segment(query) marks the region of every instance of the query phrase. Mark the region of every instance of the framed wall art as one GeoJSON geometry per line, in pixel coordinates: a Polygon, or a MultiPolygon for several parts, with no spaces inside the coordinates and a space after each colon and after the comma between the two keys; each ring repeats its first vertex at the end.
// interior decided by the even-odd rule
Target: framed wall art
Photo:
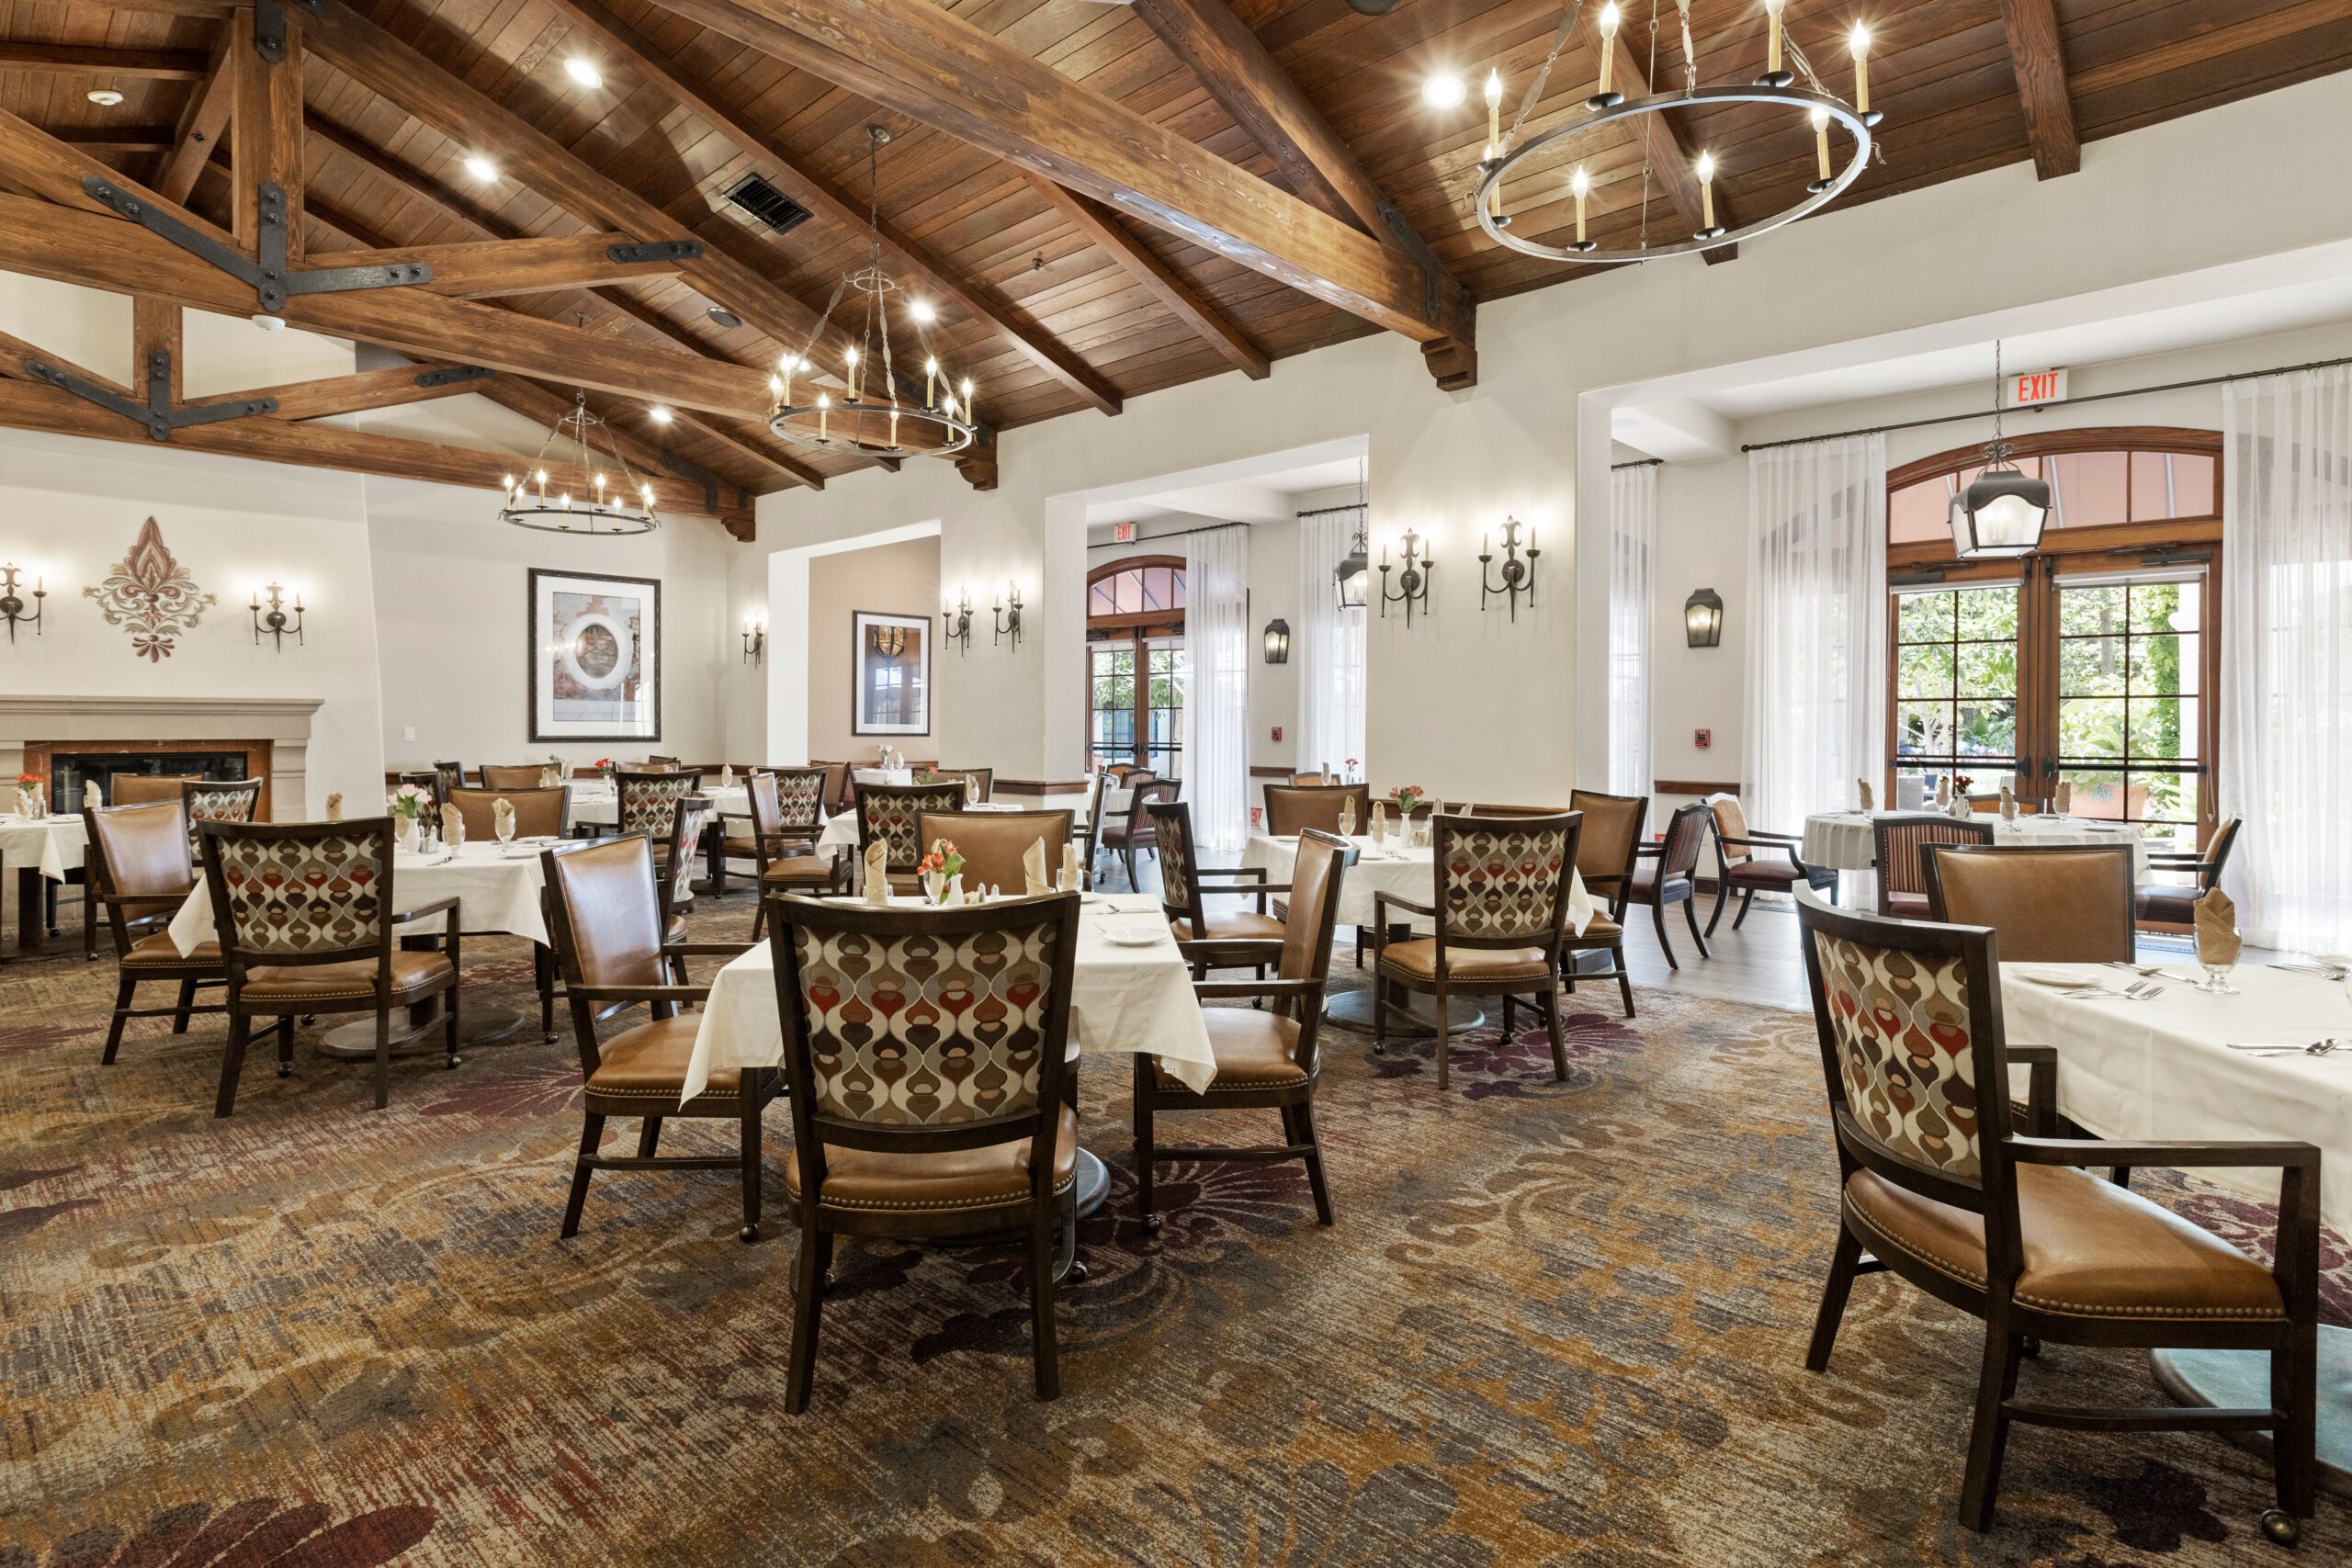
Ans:
{"type": "Polygon", "coordinates": [[[661,585],[659,581],[530,569],[529,581],[530,739],[534,741],[655,740],[661,737],[661,585]]]}
{"type": "Polygon", "coordinates": [[[853,698],[853,734],[863,736],[923,736],[931,733],[930,692],[931,616],[860,611],[854,613],[853,698]]]}

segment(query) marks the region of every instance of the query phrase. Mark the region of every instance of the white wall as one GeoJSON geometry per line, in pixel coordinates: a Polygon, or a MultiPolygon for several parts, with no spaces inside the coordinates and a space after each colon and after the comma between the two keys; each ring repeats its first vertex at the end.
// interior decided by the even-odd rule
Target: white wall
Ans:
{"type": "MultiPolygon", "coordinates": [[[[854,615],[862,611],[935,618],[941,600],[938,577],[939,542],[935,536],[820,557],[809,563],[807,621],[801,635],[807,643],[808,754],[817,760],[869,761],[881,745],[954,766],[978,766],[937,754],[932,735],[860,736],[854,734],[854,615]]],[[[930,665],[934,683],[944,663],[979,656],[989,649],[985,604],[975,604],[973,646],[968,652],[941,640],[937,619],[930,621],[930,665]]]]}
{"type": "MultiPolygon", "coordinates": [[[[1435,391],[1414,345],[1388,333],[1278,363],[1263,382],[1218,377],[1131,400],[1123,417],[1079,413],[1003,434],[1000,490],[975,493],[944,463],[910,463],[899,476],[866,473],[761,501],[758,554],[934,518],[943,525],[942,584],[990,584],[1014,570],[1074,581],[1085,570],[1084,511],[1057,496],[1351,436],[1369,435],[1373,555],[1413,525],[1438,547],[1434,614],[1407,628],[1396,611],[1371,621],[1368,761],[1376,784],[1408,773],[1443,795],[1523,798],[1606,778],[1601,694],[1607,573],[1573,570],[1607,495],[1608,421],[1579,421],[1578,397],[1847,341],[1858,356],[1883,354],[1956,321],[1979,342],[1984,319],[2062,309],[2093,291],[2194,292],[2199,270],[2285,256],[2282,267],[2323,265],[2316,251],[2352,235],[2352,183],[2312,179],[2309,158],[2247,158],[2247,147],[2329,147],[2352,118],[2352,76],[2335,75],[2091,145],[2081,174],[2044,185],[2025,164],[1816,219],[1750,245],[1728,266],[1678,260],[1495,302],[1481,309],[1481,385],[1462,394],[1435,391]],[[1476,542],[1508,512],[1543,530],[1544,606],[1515,626],[1477,607],[1476,542]],[[2035,235],[2025,262],[1994,265],[1952,235],[1994,230],[2035,235]],[[2200,192],[2199,222],[2179,223],[2177,192],[2200,192]]],[[[942,752],[1067,776],[1078,769],[1082,595],[1040,594],[1037,633],[1014,659],[967,661],[942,682],[942,752]]],[[[738,558],[737,594],[754,594],[765,567],[738,558]]]]}

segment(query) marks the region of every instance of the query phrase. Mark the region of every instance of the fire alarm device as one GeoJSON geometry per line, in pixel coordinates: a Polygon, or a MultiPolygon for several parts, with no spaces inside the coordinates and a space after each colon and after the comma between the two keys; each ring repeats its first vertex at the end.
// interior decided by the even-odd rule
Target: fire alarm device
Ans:
{"type": "Polygon", "coordinates": [[[1693,745],[1696,749],[1704,750],[1711,748],[1712,734],[1710,729],[1702,728],[1694,730],[1693,745]]]}
{"type": "Polygon", "coordinates": [[[1272,727],[1272,740],[1279,743],[1283,739],[1283,726],[1278,725],[1272,727]]]}

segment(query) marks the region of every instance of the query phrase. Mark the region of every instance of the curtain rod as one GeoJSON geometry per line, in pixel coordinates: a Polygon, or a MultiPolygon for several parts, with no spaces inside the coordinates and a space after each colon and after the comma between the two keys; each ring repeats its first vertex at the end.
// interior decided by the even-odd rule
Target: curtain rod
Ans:
{"type": "MultiPolygon", "coordinates": [[[[1997,411],[2004,415],[2036,413],[2057,408],[2222,384],[2238,380],[2335,367],[2352,364],[2352,355],[2299,365],[2220,375],[2147,387],[2067,398],[2040,404],[2019,406],[1997,411]]],[[[1742,454],[1828,441],[1866,434],[1883,434],[1995,416],[1995,410],[1959,413],[1821,434],[1742,445],[1742,454]]]]}
{"type": "Polygon", "coordinates": [[[1618,471],[1635,468],[1663,466],[1665,459],[1654,457],[1647,457],[1640,459],[1611,464],[1611,471],[1618,471]]]}
{"type": "Polygon", "coordinates": [[[1295,518],[1303,518],[1330,514],[1338,513],[1368,510],[1368,503],[1364,502],[1301,511],[1295,513],[1295,518]]]}

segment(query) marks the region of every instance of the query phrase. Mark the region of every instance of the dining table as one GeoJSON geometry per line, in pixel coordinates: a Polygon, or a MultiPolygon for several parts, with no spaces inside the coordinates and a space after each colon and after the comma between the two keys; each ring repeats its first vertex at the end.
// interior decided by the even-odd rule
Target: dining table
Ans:
{"type": "Polygon", "coordinates": [[[87,840],[85,821],[79,813],[65,812],[30,818],[17,814],[0,814],[0,884],[5,884],[6,873],[15,873],[18,917],[18,948],[38,948],[44,936],[56,934],[48,929],[45,883],[62,883],[84,863],[87,840]]]}
{"type": "MultiPolygon", "coordinates": [[[[556,840],[529,837],[504,845],[482,840],[428,852],[394,852],[391,914],[398,915],[446,898],[458,898],[459,930],[466,934],[507,934],[524,938],[543,948],[552,946],[544,918],[542,851],[556,840]]],[[[171,941],[184,956],[217,934],[209,883],[200,875],[168,925],[171,941]]],[[[461,1023],[463,1040],[479,1045],[503,1040],[520,1029],[525,1016],[520,1010],[469,1003],[461,1023]]],[[[322,1054],[346,1059],[373,1059],[374,1025],[364,1021],[329,1029],[319,1044],[322,1054]]],[[[438,1027],[439,1001],[437,997],[409,1010],[408,1019],[392,1034],[396,1055],[404,1046],[437,1050],[440,1046],[423,1038],[438,1027]]],[[[447,917],[436,916],[396,929],[401,937],[438,934],[447,917]]]]}
{"type": "MultiPolygon", "coordinates": [[[[2003,964],[1999,976],[2007,1039],[2056,1051],[2058,1111],[2094,1136],[2135,1140],[2301,1140],[2321,1149],[2319,1204],[2323,1224],[2352,1236],[2352,990],[2342,962],[2292,959],[2239,965],[2226,978],[2234,994],[2210,993],[2193,956],[2142,967],[2143,976],[2103,964],[2003,964]],[[2141,999],[2124,995],[2125,987],[2143,979],[2141,999]],[[2308,1047],[2333,1040],[2343,1044],[2313,1055],[2308,1047]]],[[[2157,1381],[2183,1403],[2224,1407],[2268,1407],[2268,1354],[2258,1350],[2165,1350],[2153,1353],[2157,1381]]],[[[2319,1447],[2324,1477],[2332,1489],[2352,1495],[2352,1330],[2323,1325],[2320,1333],[2319,1447]]],[[[2276,1204],[2280,1180],[2276,1170],[2199,1169],[2199,1177],[2244,1196],[2276,1204]]]]}
{"type": "MultiPolygon", "coordinates": [[[[571,821],[574,826],[616,827],[618,821],[618,803],[616,788],[611,784],[576,783],[572,785],[571,821]]],[[[707,781],[695,792],[711,802],[714,814],[720,818],[750,816],[748,787],[742,785],[722,786],[707,781]]]]}
{"type": "MultiPolygon", "coordinates": [[[[1375,924],[1375,899],[1380,893],[1432,905],[1436,896],[1435,850],[1429,841],[1416,841],[1400,834],[1351,836],[1357,855],[1343,874],[1335,920],[1337,927],[1367,930],[1375,924]]],[[[1269,886],[1287,886],[1295,873],[1298,836],[1255,833],[1246,840],[1240,863],[1243,870],[1263,870],[1269,886]]],[[[1436,1034],[1434,998],[1399,988],[1390,992],[1386,1026],[1389,1032],[1410,1039],[1436,1034]]],[[[1341,1027],[1368,1032],[1373,1028],[1374,997],[1369,988],[1343,991],[1328,998],[1324,1019],[1341,1027]]],[[[1482,1027],[1486,1015],[1476,998],[1450,998],[1445,1020],[1449,1034],[1482,1027]]],[[[1569,927],[1580,936],[1597,910],[1578,872],[1570,868],[1569,927]]],[[[1251,885],[1245,880],[1218,881],[1217,886],[1246,897],[1251,885]]],[[[1410,922],[1415,936],[1430,934],[1429,919],[1416,917],[1410,922]]]]}
{"type": "MultiPolygon", "coordinates": [[[[1175,1077],[1197,1091],[1205,1090],[1217,1070],[1189,966],[1177,947],[1156,895],[1083,894],[1071,995],[1070,1045],[1075,1055],[1152,1055],[1175,1077]]],[[[685,1100],[700,1093],[716,1069],[780,1066],[784,1048],[772,947],[761,942],[714,973],[681,1090],[685,1100]]],[[[1100,1158],[1081,1146],[1078,1154],[1075,1197],[1081,1216],[1099,1207],[1109,1190],[1109,1173],[1100,1158]]],[[[926,900],[900,896],[890,900],[894,907],[920,908],[926,900]]],[[[863,906],[864,898],[826,899],[863,906]]]]}
{"type": "MultiPolygon", "coordinates": [[[[1882,819],[1917,818],[1933,811],[1851,810],[1816,813],[1805,818],[1799,855],[1806,865],[1839,871],[1840,902],[1857,908],[1875,901],[1875,823],[1882,819]]],[[[2079,817],[2036,813],[2007,819],[1981,814],[1964,819],[1992,826],[1995,844],[2048,847],[2065,845],[2128,845],[2133,852],[2135,886],[2151,880],[2148,841],[2131,825],[2079,817]]]]}

